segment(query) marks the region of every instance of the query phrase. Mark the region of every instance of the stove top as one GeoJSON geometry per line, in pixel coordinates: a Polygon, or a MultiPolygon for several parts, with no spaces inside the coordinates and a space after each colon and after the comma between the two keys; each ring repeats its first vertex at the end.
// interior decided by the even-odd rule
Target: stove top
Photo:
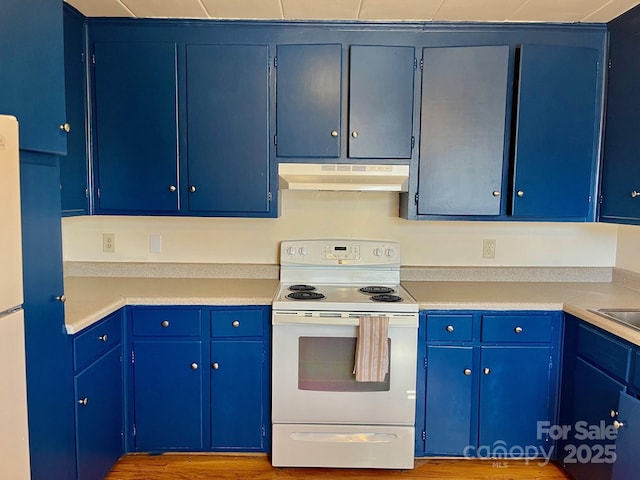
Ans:
{"type": "Polygon", "coordinates": [[[282,283],[273,301],[273,310],[281,310],[300,311],[304,310],[323,311],[397,312],[418,312],[417,301],[400,285],[351,285],[329,284],[292,284],[282,283]]]}

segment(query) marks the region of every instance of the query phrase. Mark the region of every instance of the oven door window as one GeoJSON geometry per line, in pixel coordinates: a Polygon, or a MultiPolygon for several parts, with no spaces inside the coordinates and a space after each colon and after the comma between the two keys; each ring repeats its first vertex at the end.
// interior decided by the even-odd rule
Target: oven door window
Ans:
{"type": "MultiPolygon", "coordinates": [[[[298,368],[298,390],[341,392],[357,392],[390,391],[390,374],[388,373],[383,382],[357,382],[353,372],[357,339],[348,337],[299,337],[298,368]]],[[[389,338],[389,358],[391,358],[391,342],[389,338]]]]}

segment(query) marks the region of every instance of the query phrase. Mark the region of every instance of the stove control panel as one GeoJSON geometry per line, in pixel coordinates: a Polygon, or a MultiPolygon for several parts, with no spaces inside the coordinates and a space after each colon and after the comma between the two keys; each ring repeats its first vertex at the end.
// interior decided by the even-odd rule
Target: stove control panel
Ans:
{"type": "Polygon", "coordinates": [[[334,245],[332,246],[326,245],[322,247],[322,251],[321,253],[322,259],[337,260],[360,260],[360,250],[359,246],[355,245],[334,245]]]}
{"type": "Polygon", "coordinates": [[[329,266],[334,265],[381,265],[392,266],[400,264],[400,248],[398,243],[392,242],[361,240],[303,240],[299,241],[284,241],[281,245],[281,265],[288,265],[329,266]]]}

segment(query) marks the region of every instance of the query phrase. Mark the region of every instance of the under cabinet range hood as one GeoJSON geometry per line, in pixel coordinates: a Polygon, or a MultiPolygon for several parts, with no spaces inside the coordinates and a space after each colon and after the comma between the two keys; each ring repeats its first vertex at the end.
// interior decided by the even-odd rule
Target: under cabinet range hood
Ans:
{"type": "Polygon", "coordinates": [[[352,164],[318,164],[296,163],[280,163],[278,167],[279,181],[279,188],[293,190],[362,191],[380,191],[403,192],[408,192],[409,165],[352,164]]]}

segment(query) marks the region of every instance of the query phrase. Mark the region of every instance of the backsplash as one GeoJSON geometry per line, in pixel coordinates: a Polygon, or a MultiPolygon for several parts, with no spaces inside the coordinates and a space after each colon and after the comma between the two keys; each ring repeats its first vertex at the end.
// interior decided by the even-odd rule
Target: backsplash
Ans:
{"type": "MultiPolygon", "coordinates": [[[[107,216],[66,217],[62,221],[64,260],[70,262],[144,262],[165,263],[278,264],[279,243],[283,240],[309,238],[340,238],[383,239],[400,242],[404,266],[461,266],[612,267],[616,265],[616,254],[618,225],[587,223],[492,222],[440,221],[408,221],[398,217],[398,194],[383,192],[324,192],[282,191],[280,200],[281,216],[273,219],[107,216]],[[103,253],[102,233],[113,233],[115,237],[115,253],[103,253]],[[496,239],[495,259],[482,258],[484,239],[496,239]],[[161,253],[150,253],[150,241],[152,235],[160,235],[161,253]]],[[[636,259],[640,271],[640,254],[636,259]]]]}

